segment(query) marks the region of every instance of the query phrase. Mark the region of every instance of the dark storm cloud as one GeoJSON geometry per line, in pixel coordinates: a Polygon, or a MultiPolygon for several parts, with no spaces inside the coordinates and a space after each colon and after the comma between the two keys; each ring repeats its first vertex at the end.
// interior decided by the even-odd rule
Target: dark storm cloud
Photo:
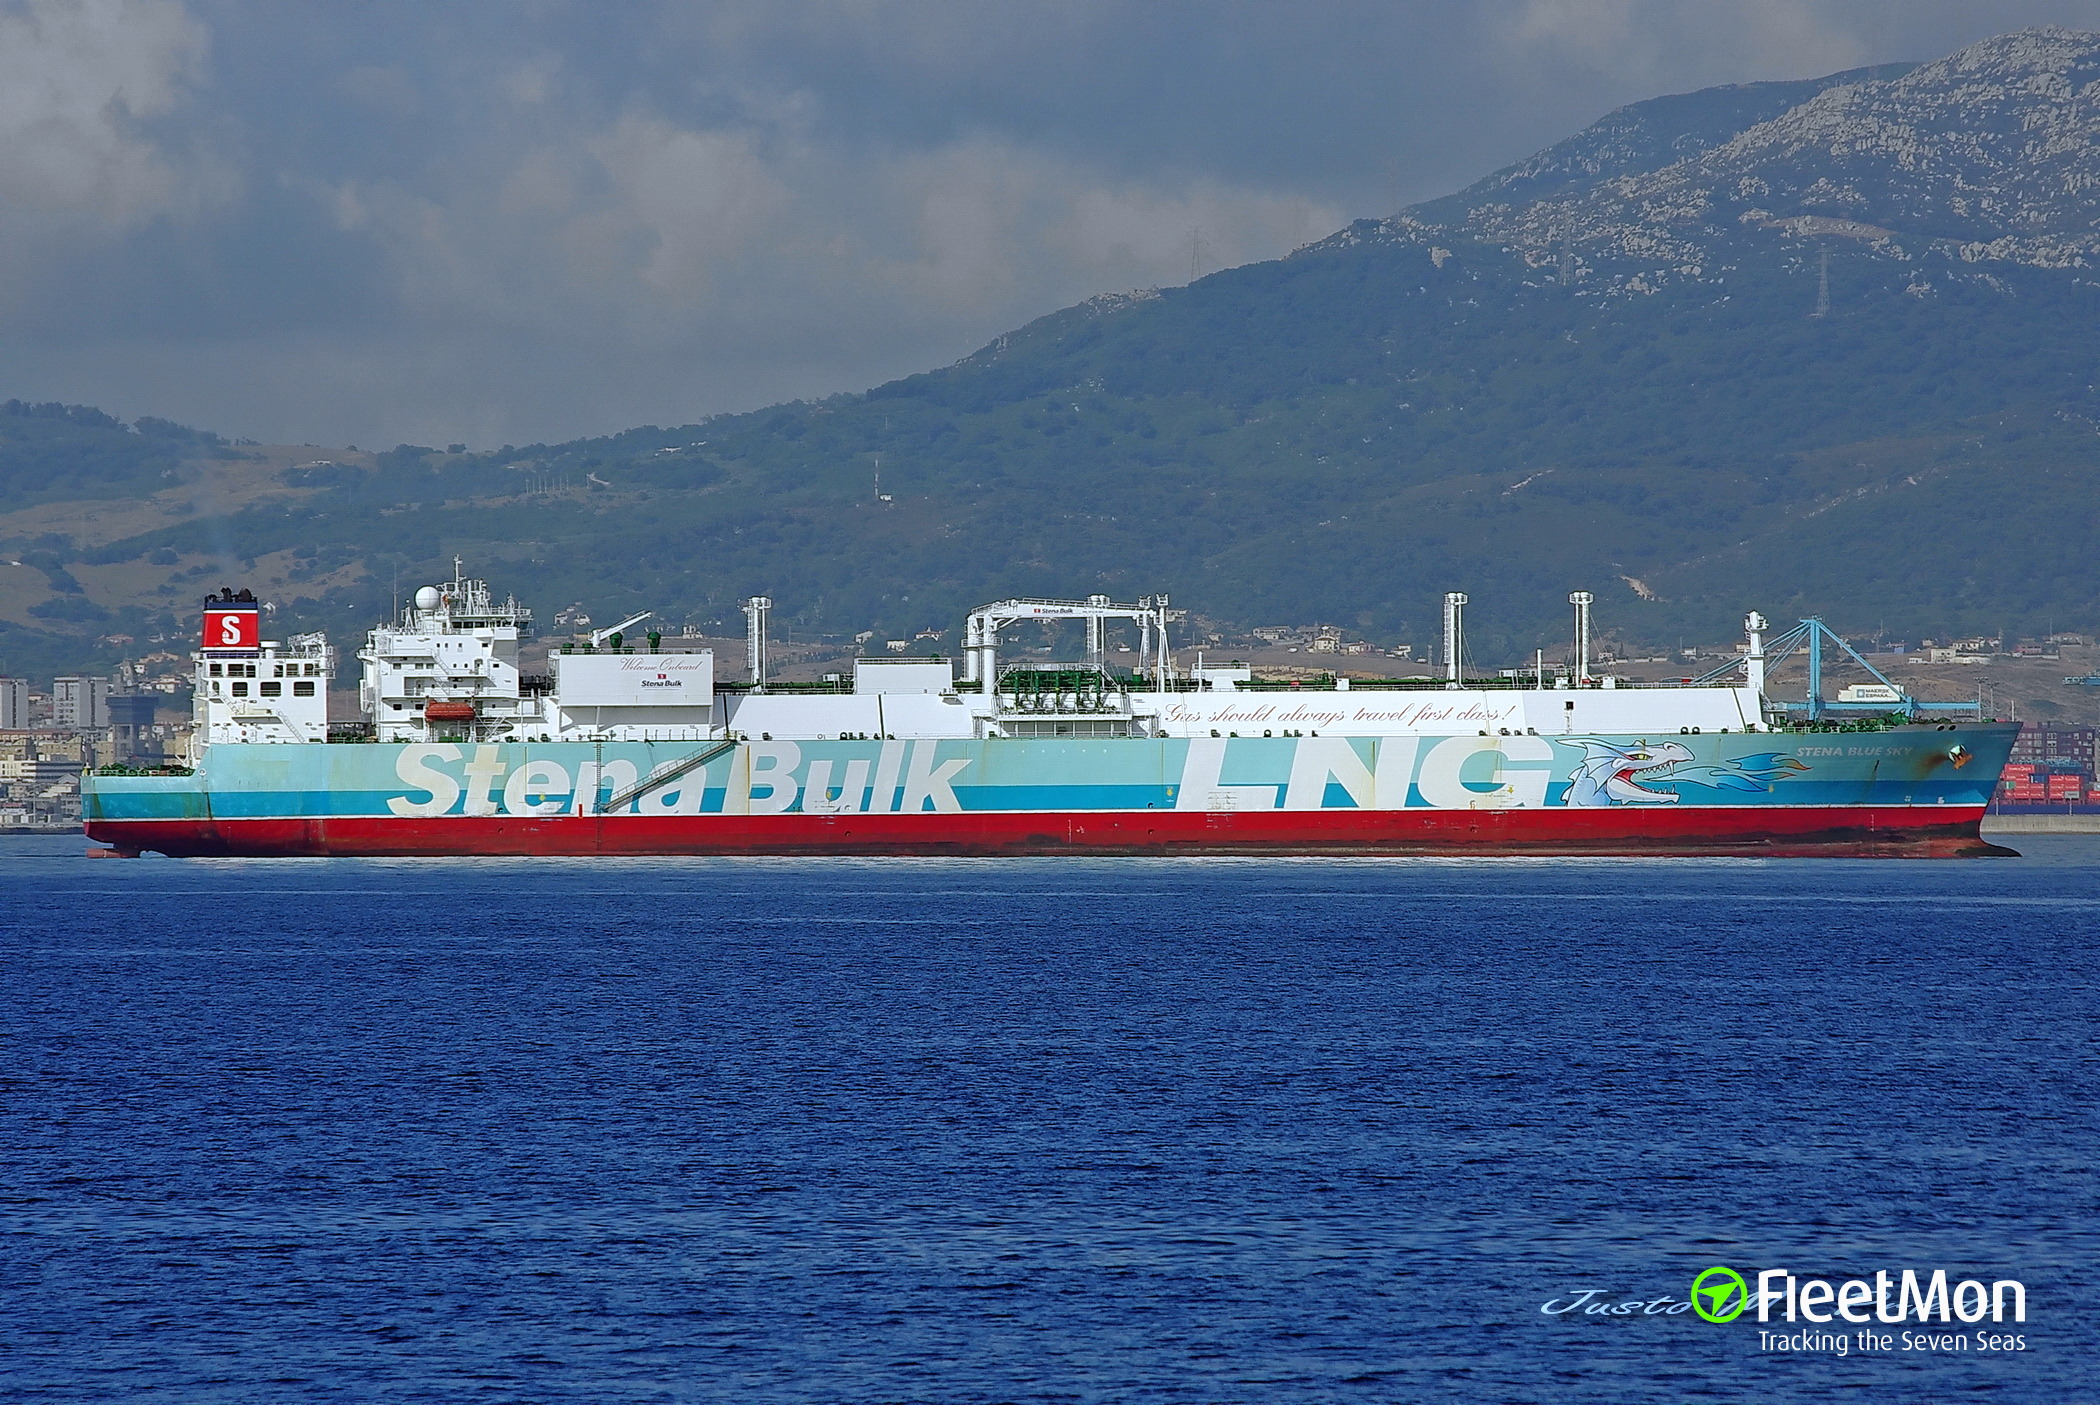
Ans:
{"type": "Polygon", "coordinates": [[[89,401],[262,437],[369,443],[552,439],[857,387],[955,358],[1017,323],[1096,292],[1186,280],[1190,269],[1277,255],[1356,217],[1442,193],[1561,137],[1615,106],[1662,92],[1935,56],[1990,33],[2043,21],[2100,27],[2100,2],[1647,4],[1631,0],[1494,0],[1480,4],[986,3],[284,4],[205,0],[21,0],[0,10],[0,372],[8,395],[89,401]]]}

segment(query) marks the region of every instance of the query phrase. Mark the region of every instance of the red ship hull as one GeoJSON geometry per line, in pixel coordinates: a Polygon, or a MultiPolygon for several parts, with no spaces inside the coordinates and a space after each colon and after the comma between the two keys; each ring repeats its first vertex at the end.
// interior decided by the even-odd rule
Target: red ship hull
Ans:
{"type": "Polygon", "coordinates": [[[511,817],[351,817],[194,820],[99,819],[86,825],[89,837],[125,853],[151,851],[176,856],[637,856],[706,855],[846,856],[1207,855],[1526,855],[1946,857],[2014,855],[1978,836],[1983,806],[1822,807],[1756,806],[1708,807],[1338,810],[1239,812],[1147,811],[511,817]]]}

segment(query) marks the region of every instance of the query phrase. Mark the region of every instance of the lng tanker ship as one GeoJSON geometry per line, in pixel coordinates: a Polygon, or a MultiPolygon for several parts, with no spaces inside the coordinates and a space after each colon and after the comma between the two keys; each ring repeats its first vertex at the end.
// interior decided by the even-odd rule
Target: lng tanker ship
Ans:
{"type": "Polygon", "coordinates": [[[606,630],[550,652],[544,677],[521,671],[531,612],[457,572],[369,635],[361,651],[360,720],[331,723],[327,709],[336,656],[321,634],[264,641],[260,609],[245,591],[206,602],[189,754],[155,773],[106,768],[82,781],[87,834],[119,852],[197,856],[352,855],[1689,854],[1930,856],[2003,853],[1977,834],[2016,727],[1883,716],[1840,724],[1795,719],[1765,695],[1764,621],[1753,613],[1738,677],[1701,683],[1636,684],[1590,670],[1586,596],[1577,593],[1577,648],[1556,674],[1468,681],[1457,667],[1461,596],[1447,596],[1443,679],[1263,683],[1242,666],[1176,668],[1166,602],[1007,600],[969,615],[962,673],[945,659],[877,657],[814,684],[768,678],[765,598],[751,599],[747,678],[718,680],[711,650],[606,630]],[[1084,620],[1087,661],[1055,666],[1001,660],[1000,631],[1023,621],[1084,620]],[[1136,632],[1135,667],[1110,667],[1110,630],[1136,632]]]}

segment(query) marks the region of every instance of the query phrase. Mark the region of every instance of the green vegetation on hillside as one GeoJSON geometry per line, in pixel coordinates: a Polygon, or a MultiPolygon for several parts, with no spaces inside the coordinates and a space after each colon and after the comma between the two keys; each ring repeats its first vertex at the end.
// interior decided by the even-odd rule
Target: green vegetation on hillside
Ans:
{"type": "MultiPolygon", "coordinates": [[[[465,456],[405,448],[229,526],[246,550],[381,554],[386,569],[321,609],[337,627],[383,608],[392,571],[426,575],[458,551],[548,608],[580,600],[599,612],[648,607],[729,623],[742,594],[769,591],[793,627],[829,633],[947,627],[972,604],[1010,594],[1135,594],[1163,588],[1220,623],[1331,620],[1387,638],[1423,638],[1443,589],[1470,591],[1483,657],[1557,638],[1568,588],[1600,589],[1613,622],[1634,637],[1725,637],[1742,608],[1818,608],[1852,626],[1921,632],[2084,618],[2092,582],[2072,541],[2099,441],[2090,427],[2094,289],[2035,270],[2000,271],[1998,285],[1953,276],[1925,297],[1908,291],[1915,271],[1856,255],[1833,261],[1833,316],[1812,319],[1813,277],[1797,251],[1774,243],[1763,261],[1647,297],[1606,303],[1540,279],[1491,249],[1430,254],[1368,242],[1233,271],[1149,300],[1058,313],[966,363],[854,396],[585,442],[465,456]],[[874,455],[894,503],[873,500],[874,455]],[[2039,542],[2066,569],[2032,570],[2039,542]]],[[[207,547],[204,523],[121,542],[97,555],[207,547]]]]}

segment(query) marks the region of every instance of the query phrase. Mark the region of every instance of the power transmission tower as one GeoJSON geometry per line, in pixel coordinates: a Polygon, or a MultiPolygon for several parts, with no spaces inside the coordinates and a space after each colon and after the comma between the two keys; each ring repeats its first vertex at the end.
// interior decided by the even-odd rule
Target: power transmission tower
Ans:
{"type": "Polygon", "coordinates": [[[1816,306],[1812,316],[1818,318],[1828,317],[1830,309],[1829,276],[1830,253],[1827,247],[1820,251],[1818,295],[1816,306]]]}
{"type": "Polygon", "coordinates": [[[1209,247],[1199,226],[1191,231],[1191,245],[1189,282],[1193,283],[1200,275],[1200,269],[1206,261],[1209,253],[1209,247]]]}

